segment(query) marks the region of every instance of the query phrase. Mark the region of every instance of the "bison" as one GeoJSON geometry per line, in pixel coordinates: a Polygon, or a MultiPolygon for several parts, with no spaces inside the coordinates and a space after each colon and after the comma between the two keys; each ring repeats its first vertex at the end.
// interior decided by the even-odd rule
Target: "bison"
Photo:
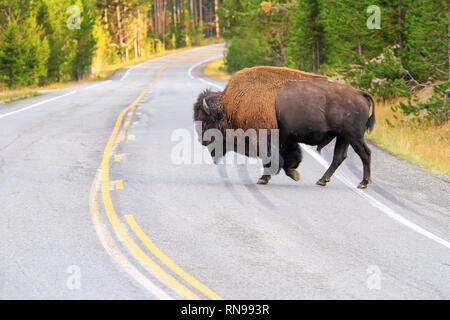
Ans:
{"type": "MultiPolygon", "coordinates": [[[[321,186],[326,186],[335,171],[346,157],[349,144],[361,158],[363,165],[363,179],[357,188],[366,188],[370,181],[371,152],[364,139],[365,132],[373,129],[375,122],[375,102],[371,95],[345,84],[335,82],[325,77],[288,68],[268,67],[255,67],[239,71],[232,78],[223,92],[202,91],[194,105],[194,120],[202,123],[199,133],[200,141],[204,146],[210,147],[214,139],[203,139],[203,134],[209,129],[219,130],[225,137],[227,129],[255,130],[259,132],[264,129],[270,141],[274,129],[278,130],[278,145],[275,149],[272,143],[268,145],[267,155],[276,153],[278,162],[275,171],[266,170],[274,163],[264,162],[264,172],[257,184],[268,184],[272,174],[277,174],[282,167],[286,175],[297,181],[301,178],[296,170],[302,159],[302,155],[299,143],[317,146],[318,152],[336,137],[333,160],[327,171],[316,183],[321,186]]],[[[223,139],[223,152],[236,151],[248,156],[253,141],[246,140],[245,151],[238,151],[234,139],[231,143],[223,139]]],[[[212,158],[216,161],[218,156],[215,149],[210,149],[212,158]]],[[[253,146],[257,151],[257,156],[261,157],[260,146],[253,146]]],[[[258,132],[257,141],[263,137],[258,132]]]]}

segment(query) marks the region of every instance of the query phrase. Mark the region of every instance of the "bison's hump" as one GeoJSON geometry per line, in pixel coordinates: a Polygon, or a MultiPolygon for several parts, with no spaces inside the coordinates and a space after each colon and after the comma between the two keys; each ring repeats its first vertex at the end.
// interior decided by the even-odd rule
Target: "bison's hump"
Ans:
{"type": "Polygon", "coordinates": [[[285,82],[312,79],[327,79],[326,77],[293,69],[281,67],[259,66],[260,67],[247,68],[235,73],[229,82],[225,91],[224,98],[224,105],[225,111],[234,129],[240,128],[244,130],[251,129],[278,129],[278,125],[275,107],[275,99],[277,91],[285,82]]]}

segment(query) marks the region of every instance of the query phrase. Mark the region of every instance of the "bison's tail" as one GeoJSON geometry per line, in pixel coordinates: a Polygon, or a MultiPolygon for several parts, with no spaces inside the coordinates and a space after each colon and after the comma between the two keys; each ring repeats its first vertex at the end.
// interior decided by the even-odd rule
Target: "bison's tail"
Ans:
{"type": "Polygon", "coordinates": [[[367,121],[366,126],[366,130],[370,132],[371,131],[372,131],[375,124],[375,102],[373,98],[369,93],[361,91],[362,95],[366,98],[369,103],[369,111],[370,113],[370,108],[372,105],[372,113],[367,121]]]}

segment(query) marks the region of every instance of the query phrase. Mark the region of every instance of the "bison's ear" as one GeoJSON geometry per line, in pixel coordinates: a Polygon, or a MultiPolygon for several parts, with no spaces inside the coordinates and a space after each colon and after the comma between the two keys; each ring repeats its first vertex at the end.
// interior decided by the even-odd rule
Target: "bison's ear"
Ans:
{"type": "Polygon", "coordinates": [[[206,103],[206,99],[204,97],[202,106],[204,111],[209,115],[211,115],[211,112],[207,102],[206,103]]]}

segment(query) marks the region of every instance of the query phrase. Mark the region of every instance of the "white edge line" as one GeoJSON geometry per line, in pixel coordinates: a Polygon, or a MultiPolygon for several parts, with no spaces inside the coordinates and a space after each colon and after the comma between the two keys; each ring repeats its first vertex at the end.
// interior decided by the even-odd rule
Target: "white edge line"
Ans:
{"type": "Polygon", "coordinates": [[[122,78],[121,77],[120,81],[124,81],[128,75],[130,71],[136,68],[138,66],[134,66],[134,67],[129,68],[122,78]]]}
{"type": "Polygon", "coordinates": [[[108,83],[112,81],[110,80],[105,80],[107,81],[103,81],[94,85],[88,87],[85,89],[90,89],[95,88],[97,87],[108,83]]]}
{"type": "Polygon", "coordinates": [[[74,90],[70,92],[69,93],[52,98],[42,101],[36,103],[23,108],[15,111],[10,112],[0,115],[0,119],[5,118],[14,114],[15,114],[31,109],[46,103],[65,97],[73,94],[77,92],[77,90],[74,90]]]}
{"type": "MultiPolygon", "coordinates": [[[[445,240],[421,227],[399,214],[394,210],[360,189],[357,189],[350,181],[350,180],[340,173],[335,173],[334,176],[350,189],[368,201],[373,206],[378,209],[397,222],[403,225],[437,243],[449,249],[450,249],[450,242],[445,240]]],[[[304,150],[315,160],[322,166],[327,169],[329,165],[325,159],[322,156],[307,145],[301,144],[304,150]]],[[[191,67],[188,72],[189,76],[193,79],[196,79],[220,89],[223,90],[223,87],[215,84],[199,77],[196,78],[192,76],[192,70],[197,66],[214,59],[210,59],[196,64],[191,67]]]]}
{"type": "Polygon", "coordinates": [[[214,56],[216,57],[209,58],[193,65],[189,68],[188,73],[188,74],[191,79],[197,79],[203,82],[207,83],[216,87],[216,88],[223,89],[223,88],[213,83],[203,79],[199,77],[197,78],[192,75],[192,73],[193,69],[194,69],[200,65],[210,61],[216,60],[223,56],[214,56]]]}

